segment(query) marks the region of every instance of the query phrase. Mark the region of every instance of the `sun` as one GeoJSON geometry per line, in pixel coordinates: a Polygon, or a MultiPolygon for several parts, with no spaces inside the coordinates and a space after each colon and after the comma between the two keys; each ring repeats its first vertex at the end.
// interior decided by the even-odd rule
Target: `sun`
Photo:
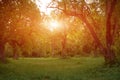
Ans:
{"type": "Polygon", "coordinates": [[[60,23],[58,21],[54,20],[49,23],[50,25],[48,27],[51,32],[52,32],[58,28],[60,27],[60,23]]]}
{"type": "Polygon", "coordinates": [[[32,0],[37,6],[39,8],[40,12],[43,12],[48,16],[51,16],[50,18],[50,20],[48,20],[44,21],[45,27],[46,25],[51,32],[52,32],[56,30],[61,26],[59,21],[54,19],[51,19],[52,16],[51,15],[51,12],[55,9],[49,8],[46,7],[50,4],[50,2],[54,1],[52,0],[32,0]]]}

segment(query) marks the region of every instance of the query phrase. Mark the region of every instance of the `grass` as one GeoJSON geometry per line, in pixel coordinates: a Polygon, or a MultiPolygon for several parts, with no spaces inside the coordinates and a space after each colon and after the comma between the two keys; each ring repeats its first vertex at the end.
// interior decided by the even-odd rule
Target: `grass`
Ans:
{"type": "Polygon", "coordinates": [[[120,78],[120,67],[114,67],[108,68],[110,67],[104,67],[103,64],[104,60],[101,58],[94,58],[88,57],[90,58],[81,57],[83,58],[73,58],[67,59],[49,58],[22,58],[18,60],[14,60],[10,59],[8,64],[0,64],[0,80],[119,80],[120,78]]]}

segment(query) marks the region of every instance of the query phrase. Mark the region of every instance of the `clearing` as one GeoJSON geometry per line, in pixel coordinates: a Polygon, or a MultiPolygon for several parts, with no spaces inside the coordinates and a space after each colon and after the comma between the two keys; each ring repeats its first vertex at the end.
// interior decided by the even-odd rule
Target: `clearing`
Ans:
{"type": "Polygon", "coordinates": [[[0,80],[119,80],[120,78],[120,67],[114,67],[108,68],[110,67],[106,67],[103,65],[104,61],[103,58],[84,57],[83,57],[79,58],[73,58],[67,59],[49,58],[20,58],[19,60],[15,60],[9,59],[9,63],[5,64],[1,64],[0,62],[0,80]]]}

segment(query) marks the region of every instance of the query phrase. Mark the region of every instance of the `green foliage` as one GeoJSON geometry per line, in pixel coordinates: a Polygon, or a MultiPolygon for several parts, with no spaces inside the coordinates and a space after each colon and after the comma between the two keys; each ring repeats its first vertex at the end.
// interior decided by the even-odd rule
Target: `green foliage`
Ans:
{"type": "MultiPolygon", "coordinates": [[[[37,42],[32,42],[38,40],[37,36],[38,37],[41,36],[40,33],[40,28],[39,30],[41,18],[40,12],[35,4],[36,3],[34,3],[30,0],[11,0],[5,1],[7,0],[3,0],[1,1],[0,2],[0,31],[1,29],[0,33],[1,37],[0,43],[4,45],[7,43],[9,43],[9,44],[12,48],[11,47],[11,51],[13,47],[13,54],[14,54],[16,50],[18,52],[15,54],[19,54],[19,51],[21,54],[21,50],[23,52],[27,52],[27,54],[31,54],[32,53],[32,49],[34,46],[35,45],[39,43],[37,42]]],[[[5,52],[8,53],[10,52],[5,52]]]]}
{"type": "MultiPolygon", "coordinates": [[[[76,1],[70,0],[59,0],[61,1],[54,0],[52,1],[58,3],[59,7],[59,9],[55,8],[51,14],[51,17],[47,15],[41,15],[40,12],[35,3],[34,3],[30,0],[3,0],[1,1],[0,2],[0,37],[0,43],[1,45],[5,45],[5,52],[6,56],[12,56],[15,52],[13,51],[17,50],[17,54],[20,54],[20,56],[27,57],[33,57],[31,56],[37,57],[60,56],[61,56],[62,50],[62,45],[63,37],[66,36],[66,42],[65,47],[66,47],[65,51],[67,56],[90,56],[97,53],[100,53],[98,47],[94,41],[91,34],[90,35],[89,29],[86,28],[86,26],[79,17],[74,16],[78,14],[82,14],[93,26],[93,28],[101,42],[105,47],[106,39],[105,41],[106,33],[105,35],[106,30],[105,25],[106,27],[105,17],[106,19],[105,12],[105,0],[101,0],[100,2],[94,2],[90,4],[85,3],[85,1],[83,0],[75,2],[76,1]],[[51,18],[59,21],[62,22],[61,28],[53,32],[49,31],[44,24],[44,21],[49,21],[52,19],[51,18]],[[65,8],[65,3],[66,5],[66,10],[67,14],[66,14],[61,11],[65,8]],[[69,15],[70,12],[74,13],[75,11],[75,15],[72,14],[69,15]],[[6,45],[7,42],[10,45],[6,45]]],[[[120,44],[118,44],[119,42],[120,28],[116,27],[115,35],[113,37],[115,36],[114,43],[113,47],[116,53],[119,54],[119,48],[120,44]]],[[[117,17],[119,13],[119,6],[120,4],[118,3],[116,8],[115,9],[114,16],[112,17],[117,17]]],[[[119,18],[116,24],[120,25],[119,18]]],[[[46,25],[49,26],[49,24],[46,25]]]]}

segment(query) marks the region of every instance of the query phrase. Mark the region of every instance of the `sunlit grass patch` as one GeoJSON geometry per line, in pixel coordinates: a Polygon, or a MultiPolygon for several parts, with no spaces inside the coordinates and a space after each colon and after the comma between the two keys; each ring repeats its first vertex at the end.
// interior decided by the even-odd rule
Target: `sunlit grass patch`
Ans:
{"type": "Polygon", "coordinates": [[[10,59],[10,62],[6,64],[0,64],[0,80],[116,80],[120,79],[120,67],[116,67],[108,68],[103,66],[103,62],[104,62],[102,58],[92,58],[83,57],[79,58],[71,58],[67,59],[51,58],[22,58],[18,60],[14,60],[10,59]]]}

